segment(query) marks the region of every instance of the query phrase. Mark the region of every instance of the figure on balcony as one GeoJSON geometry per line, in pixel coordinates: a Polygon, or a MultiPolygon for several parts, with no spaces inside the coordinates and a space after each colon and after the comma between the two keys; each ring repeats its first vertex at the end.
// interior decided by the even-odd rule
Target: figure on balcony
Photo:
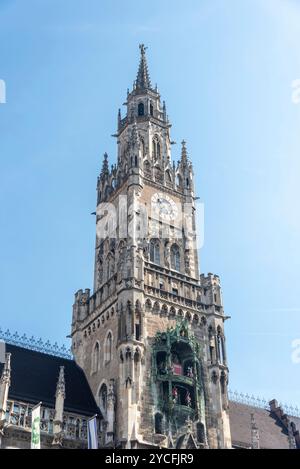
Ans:
{"type": "Polygon", "coordinates": [[[167,369],[166,362],[160,362],[158,366],[159,372],[159,373],[163,375],[167,374],[167,369]]]}
{"type": "Polygon", "coordinates": [[[172,356],[172,372],[173,374],[181,376],[183,373],[182,366],[180,362],[180,360],[177,354],[175,353],[173,353],[172,356]]]}
{"type": "Polygon", "coordinates": [[[179,396],[177,387],[173,387],[172,394],[173,399],[173,403],[176,404],[178,403],[178,398],[179,396]]]}
{"type": "Polygon", "coordinates": [[[187,377],[192,378],[194,377],[193,373],[193,369],[192,366],[188,366],[187,368],[187,372],[186,373],[187,377]]]}
{"type": "Polygon", "coordinates": [[[192,401],[192,400],[189,390],[188,392],[187,390],[186,395],[185,401],[187,406],[190,407],[191,407],[192,401]]]}

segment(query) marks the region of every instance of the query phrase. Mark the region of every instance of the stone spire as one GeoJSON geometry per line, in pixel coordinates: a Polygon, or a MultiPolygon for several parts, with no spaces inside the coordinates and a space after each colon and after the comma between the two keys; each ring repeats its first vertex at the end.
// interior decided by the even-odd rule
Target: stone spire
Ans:
{"type": "Polygon", "coordinates": [[[260,440],[258,427],[257,427],[254,415],[252,412],[251,417],[251,441],[252,449],[258,450],[259,448],[260,450],[260,440]]]}
{"type": "Polygon", "coordinates": [[[167,122],[167,115],[166,104],[164,100],[163,103],[163,116],[164,122],[167,122]]]}
{"type": "Polygon", "coordinates": [[[62,365],[60,368],[59,376],[57,384],[56,393],[56,398],[57,400],[59,396],[63,396],[61,397],[65,398],[65,383],[64,372],[64,368],[62,365]]]}
{"type": "Polygon", "coordinates": [[[136,84],[136,89],[142,90],[145,89],[151,89],[151,83],[149,74],[148,69],[146,55],[146,50],[147,48],[143,45],[145,44],[140,44],[139,48],[140,48],[141,55],[139,67],[136,81],[135,86],[136,84]]]}
{"type": "Polygon", "coordinates": [[[7,404],[8,393],[10,385],[11,373],[11,355],[12,354],[8,353],[5,356],[5,362],[4,366],[0,380],[0,427],[2,422],[5,420],[5,416],[7,404]]]}
{"type": "Polygon", "coordinates": [[[53,425],[53,433],[54,435],[52,445],[58,447],[62,447],[63,437],[63,415],[64,409],[65,391],[65,387],[64,366],[60,366],[59,376],[56,389],[55,411],[55,415],[53,425]]]}
{"type": "Polygon", "coordinates": [[[184,139],[182,142],[181,159],[183,164],[187,164],[188,160],[188,155],[186,146],[186,142],[184,139]]]}
{"type": "Polygon", "coordinates": [[[104,158],[101,172],[101,176],[107,176],[109,173],[108,156],[108,155],[105,151],[104,156],[104,158]]]}
{"type": "Polygon", "coordinates": [[[117,126],[118,130],[119,131],[121,127],[121,109],[119,109],[118,112],[118,128],[117,126]]]}

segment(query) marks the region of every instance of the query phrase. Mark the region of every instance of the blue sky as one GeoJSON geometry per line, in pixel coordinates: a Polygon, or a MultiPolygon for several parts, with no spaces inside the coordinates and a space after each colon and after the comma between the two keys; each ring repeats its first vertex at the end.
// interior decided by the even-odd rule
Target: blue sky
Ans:
{"type": "MultiPolygon", "coordinates": [[[[115,162],[115,140],[109,136],[116,131],[117,114],[136,75],[138,63],[138,43],[143,42],[149,47],[148,59],[152,82],[157,82],[173,125],[172,138],[178,142],[185,138],[196,172],[198,194],[205,204],[205,243],[201,253],[201,271],[221,275],[226,313],[232,318],[227,323],[227,342],[230,365],[230,388],[299,405],[300,365],[292,362],[292,341],[300,338],[300,307],[298,282],[300,263],[299,239],[300,105],[292,102],[292,81],[300,78],[300,8],[298,0],[200,0],[176,1],[64,0],[0,0],[0,78],[6,81],[8,102],[0,106],[0,147],[1,169],[0,202],[0,243],[1,327],[64,343],[69,332],[74,291],[92,286],[95,222],[90,213],[95,210],[96,180],[105,150],[115,162]]],[[[172,156],[177,159],[181,148],[176,145],[172,156]]]]}

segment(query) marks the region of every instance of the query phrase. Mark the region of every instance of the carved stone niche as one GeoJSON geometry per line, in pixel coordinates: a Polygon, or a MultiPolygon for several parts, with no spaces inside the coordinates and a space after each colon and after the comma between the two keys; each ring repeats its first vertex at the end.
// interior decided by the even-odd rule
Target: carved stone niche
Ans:
{"type": "Polygon", "coordinates": [[[219,376],[217,372],[215,371],[213,371],[211,377],[211,381],[212,379],[213,384],[217,384],[219,379],[219,376]]]}

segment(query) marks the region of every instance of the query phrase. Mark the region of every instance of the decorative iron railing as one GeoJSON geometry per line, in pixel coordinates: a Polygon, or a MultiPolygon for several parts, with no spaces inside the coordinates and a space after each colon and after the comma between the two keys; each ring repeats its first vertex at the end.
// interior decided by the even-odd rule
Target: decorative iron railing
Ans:
{"type": "MultiPolygon", "coordinates": [[[[261,409],[270,410],[269,402],[272,400],[267,400],[263,398],[256,397],[252,395],[246,394],[236,391],[229,390],[228,392],[229,400],[235,402],[240,403],[261,409]]],[[[293,406],[285,404],[279,403],[279,405],[288,416],[300,418],[300,410],[297,406],[293,406]]]]}
{"type": "Polygon", "coordinates": [[[16,331],[13,335],[9,330],[3,331],[0,327],[0,340],[1,340],[7,343],[43,353],[50,355],[56,356],[70,360],[73,359],[71,352],[65,345],[60,346],[56,343],[52,344],[49,341],[45,342],[41,339],[37,339],[34,337],[28,337],[24,333],[21,337],[16,331]]]}

